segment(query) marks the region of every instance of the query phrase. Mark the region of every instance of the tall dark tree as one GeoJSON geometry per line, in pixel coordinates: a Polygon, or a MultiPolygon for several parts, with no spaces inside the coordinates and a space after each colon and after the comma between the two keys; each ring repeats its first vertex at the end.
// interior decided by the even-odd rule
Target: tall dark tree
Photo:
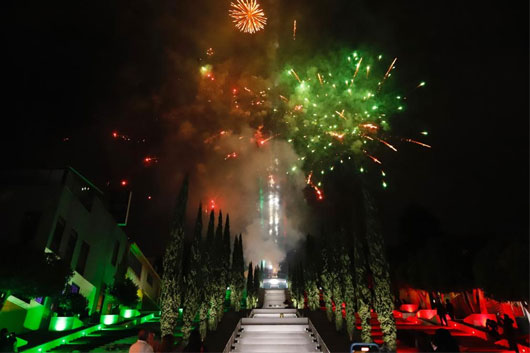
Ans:
{"type": "Polygon", "coordinates": [[[383,333],[383,339],[385,344],[390,350],[395,351],[397,346],[397,331],[393,311],[394,307],[390,281],[390,273],[387,258],[386,260],[384,242],[381,230],[380,223],[377,218],[375,204],[371,196],[365,187],[363,193],[364,206],[366,217],[366,241],[370,258],[368,265],[373,277],[375,297],[374,308],[378,315],[378,319],[381,325],[381,329],[383,333]]]}
{"type": "Polygon", "coordinates": [[[255,297],[253,272],[254,268],[253,267],[252,262],[250,262],[248,268],[247,276],[246,289],[247,297],[247,301],[246,305],[247,309],[251,309],[255,307],[255,301],[254,299],[255,297]]]}
{"type": "Polygon", "coordinates": [[[227,266],[226,268],[227,273],[230,267],[231,243],[230,226],[230,221],[229,214],[227,214],[226,218],[224,231],[223,236],[223,263],[227,266]]]}
{"type": "Polygon", "coordinates": [[[262,276],[259,265],[256,265],[254,269],[253,278],[253,291],[255,294],[255,299],[256,301],[255,306],[256,308],[258,304],[259,292],[260,286],[260,282],[262,278],[262,276]]]}
{"type": "Polygon", "coordinates": [[[210,272],[207,265],[208,259],[208,254],[204,246],[204,242],[202,238],[202,230],[203,226],[202,217],[203,212],[201,203],[199,206],[194,231],[193,241],[198,243],[196,246],[200,247],[201,255],[201,260],[198,278],[197,278],[199,290],[199,321],[200,319],[199,327],[199,331],[201,335],[201,338],[204,342],[207,332],[208,296],[210,277],[210,272]]]}
{"type": "Polygon", "coordinates": [[[217,249],[217,254],[222,255],[222,252],[220,251],[222,247],[223,243],[222,238],[223,240],[223,221],[222,212],[220,209],[218,216],[218,221],[215,234],[215,245],[217,249]]]}
{"type": "Polygon", "coordinates": [[[354,268],[355,272],[354,276],[355,282],[355,294],[357,310],[360,317],[361,327],[361,336],[362,342],[372,342],[370,321],[371,317],[370,310],[370,299],[371,295],[367,280],[368,276],[368,273],[365,254],[366,253],[361,239],[354,234],[353,252],[354,254],[354,268]]]}
{"type": "Polygon", "coordinates": [[[244,277],[244,262],[243,253],[242,236],[240,233],[239,237],[236,236],[234,244],[234,248],[232,256],[232,270],[231,268],[232,283],[230,287],[231,289],[231,302],[234,307],[235,311],[239,311],[241,307],[242,293],[244,289],[245,284],[244,277]]]}
{"type": "Polygon", "coordinates": [[[304,263],[305,274],[304,279],[304,289],[307,294],[308,300],[308,306],[310,310],[317,310],[319,307],[319,300],[318,277],[317,268],[319,268],[317,261],[320,257],[316,250],[315,241],[313,237],[308,233],[305,240],[304,263]]]}
{"type": "Polygon", "coordinates": [[[182,269],[184,242],[184,220],[186,209],[188,194],[188,177],[186,176],[176,201],[175,211],[170,230],[170,239],[166,249],[163,261],[163,269],[162,288],[160,298],[161,313],[160,322],[162,335],[173,334],[177,324],[179,308],[181,304],[182,276],[182,269]]]}
{"type": "Polygon", "coordinates": [[[125,277],[128,266],[128,254],[130,250],[130,246],[126,246],[121,261],[120,261],[115,274],[113,285],[108,289],[108,293],[115,299],[112,306],[113,307],[113,311],[118,310],[119,305],[123,305],[131,308],[135,308],[139,299],[137,294],[138,288],[131,279],[125,277]]]}
{"type": "MultiPolygon", "coordinates": [[[[181,329],[183,336],[183,341],[187,342],[193,328],[193,322],[198,312],[200,313],[201,305],[204,301],[204,297],[205,291],[204,287],[205,283],[206,270],[202,255],[201,233],[202,231],[202,205],[199,208],[190,250],[189,259],[189,264],[186,272],[183,278],[184,289],[183,308],[183,325],[181,329]]],[[[203,339],[206,337],[206,321],[199,323],[199,330],[203,339]]]]}
{"type": "Polygon", "coordinates": [[[206,245],[211,248],[213,247],[215,239],[215,226],[214,221],[215,223],[215,216],[214,211],[213,209],[210,213],[209,221],[206,236],[206,245]]]}

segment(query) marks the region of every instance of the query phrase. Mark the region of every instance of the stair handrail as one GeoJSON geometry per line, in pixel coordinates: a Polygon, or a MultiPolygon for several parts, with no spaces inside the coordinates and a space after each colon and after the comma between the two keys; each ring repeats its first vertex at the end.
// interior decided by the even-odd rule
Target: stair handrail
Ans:
{"type": "Polygon", "coordinates": [[[229,353],[234,342],[237,334],[238,334],[239,330],[241,327],[242,320],[241,318],[236,326],[236,327],[227,343],[223,351],[223,353],[229,353]]]}
{"type": "Polygon", "coordinates": [[[315,335],[316,338],[319,346],[320,346],[322,353],[330,353],[330,351],[326,345],[316,329],[309,318],[308,319],[308,324],[311,330],[315,335]]]}

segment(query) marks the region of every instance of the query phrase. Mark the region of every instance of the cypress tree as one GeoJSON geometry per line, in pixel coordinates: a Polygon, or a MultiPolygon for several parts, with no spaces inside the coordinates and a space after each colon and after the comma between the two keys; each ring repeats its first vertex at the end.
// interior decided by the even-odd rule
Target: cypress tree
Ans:
{"type": "Polygon", "coordinates": [[[308,306],[310,310],[317,310],[319,307],[319,291],[317,283],[318,278],[315,261],[319,257],[317,253],[316,255],[314,240],[310,234],[307,234],[305,244],[305,265],[304,288],[308,298],[308,306]]]}
{"type": "Polygon", "coordinates": [[[243,296],[243,292],[245,288],[245,279],[244,275],[245,267],[244,261],[243,246],[242,235],[240,232],[238,244],[238,249],[239,253],[238,256],[237,277],[238,295],[239,293],[238,301],[236,304],[236,311],[239,311],[241,307],[243,296]]]}
{"type": "Polygon", "coordinates": [[[213,209],[210,213],[209,221],[207,230],[206,239],[206,246],[209,248],[213,248],[215,239],[214,234],[215,224],[214,226],[215,216],[214,211],[213,209]]]}
{"type": "MultiPolygon", "coordinates": [[[[181,330],[183,335],[183,341],[187,342],[189,338],[190,334],[193,329],[193,322],[197,313],[201,307],[201,304],[204,300],[204,290],[203,285],[205,284],[203,280],[205,273],[204,263],[201,255],[202,251],[201,243],[202,221],[202,208],[200,205],[191,246],[190,249],[189,264],[187,272],[184,276],[184,285],[183,318],[183,325],[181,330]]],[[[206,334],[205,325],[200,324],[201,338],[205,338],[206,334]]]]}
{"type": "Polygon", "coordinates": [[[170,239],[166,249],[163,261],[163,268],[162,285],[160,299],[161,312],[160,323],[162,335],[173,334],[175,328],[177,324],[179,309],[181,303],[181,299],[180,295],[182,286],[182,266],[184,234],[184,222],[188,193],[188,177],[186,176],[176,201],[176,204],[170,232],[170,239]]]}
{"type": "Polygon", "coordinates": [[[219,271],[222,266],[220,267],[218,266],[222,264],[223,252],[222,253],[223,242],[223,225],[222,210],[220,210],[218,216],[218,220],[215,233],[214,245],[214,249],[216,250],[213,251],[215,262],[215,268],[219,271]]]}
{"type": "Polygon", "coordinates": [[[215,273],[214,288],[212,292],[214,295],[213,301],[215,302],[216,318],[216,325],[221,320],[223,313],[224,309],[223,304],[223,294],[225,291],[226,285],[226,281],[224,273],[223,254],[223,221],[222,212],[220,209],[218,217],[218,220],[215,237],[215,247],[213,251],[213,255],[215,260],[212,266],[213,272],[215,273]]]}
{"type": "Polygon", "coordinates": [[[199,274],[197,279],[200,293],[198,294],[200,304],[199,307],[199,331],[203,342],[207,333],[207,319],[208,307],[207,302],[210,276],[207,265],[207,254],[205,251],[202,236],[202,230],[203,226],[202,219],[202,204],[199,204],[196,223],[195,222],[194,241],[197,241],[196,246],[201,250],[201,260],[199,274]]]}
{"type": "Polygon", "coordinates": [[[332,294],[333,274],[331,266],[330,255],[330,249],[325,247],[322,250],[322,256],[323,262],[322,271],[320,277],[320,281],[323,291],[323,297],[326,308],[326,315],[330,323],[333,317],[332,304],[332,294]]]}
{"type": "Polygon", "coordinates": [[[359,241],[358,237],[355,237],[353,246],[354,258],[355,280],[355,296],[357,303],[357,308],[361,324],[361,336],[362,342],[372,342],[371,335],[371,327],[370,322],[371,316],[369,303],[371,294],[367,284],[367,269],[364,249],[363,244],[359,241]]]}
{"type": "Polygon", "coordinates": [[[254,301],[253,300],[254,294],[253,287],[254,283],[253,278],[253,269],[252,262],[250,262],[248,266],[247,280],[246,283],[246,295],[247,293],[246,308],[248,309],[252,309],[254,301]]]}
{"type": "Polygon", "coordinates": [[[253,278],[253,291],[255,295],[255,302],[254,307],[257,307],[258,302],[259,292],[261,277],[260,269],[259,265],[256,265],[254,269],[253,278]]]}
{"type": "Polygon", "coordinates": [[[377,313],[383,335],[384,342],[389,350],[396,351],[397,330],[393,314],[393,304],[388,263],[385,256],[384,242],[381,230],[376,218],[376,212],[375,205],[367,189],[363,188],[363,194],[364,206],[366,217],[366,238],[370,260],[368,264],[374,280],[375,301],[374,306],[377,313]]]}
{"type": "MultiPolygon", "coordinates": [[[[223,238],[223,264],[224,262],[226,268],[226,272],[228,272],[230,268],[230,257],[231,253],[230,234],[230,223],[229,214],[227,214],[226,218],[224,231],[223,238]]],[[[228,285],[230,283],[224,283],[228,285]]],[[[228,277],[227,280],[229,282],[228,277]]]]}
{"type": "Polygon", "coordinates": [[[230,282],[230,301],[231,307],[235,308],[237,297],[237,284],[236,286],[237,278],[237,271],[236,271],[238,260],[237,258],[239,253],[238,250],[238,242],[239,240],[237,235],[235,235],[231,259],[230,282]]]}
{"type": "Polygon", "coordinates": [[[244,260],[243,256],[242,235],[240,234],[238,238],[236,235],[236,240],[234,243],[234,250],[232,256],[232,269],[231,274],[232,278],[231,293],[231,302],[234,308],[237,313],[241,308],[242,296],[245,284],[244,273],[244,260]]]}
{"type": "Polygon", "coordinates": [[[333,297],[336,305],[335,314],[335,326],[337,331],[341,331],[343,326],[342,305],[345,298],[345,289],[344,285],[346,279],[349,275],[349,258],[346,257],[345,251],[343,246],[343,242],[345,238],[344,230],[342,230],[339,239],[335,238],[336,241],[333,252],[335,253],[334,259],[335,267],[333,281],[333,297]]]}
{"type": "Polygon", "coordinates": [[[353,337],[355,326],[355,295],[354,280],[352,274],[351,263],[351,259],[348,252],[343,248],[341,253],[342,253],[340,260],[341,266],[341,276],[343,283],[344,297],[346,317],[346,328],[351,342],[355,338],[353,337]]]}

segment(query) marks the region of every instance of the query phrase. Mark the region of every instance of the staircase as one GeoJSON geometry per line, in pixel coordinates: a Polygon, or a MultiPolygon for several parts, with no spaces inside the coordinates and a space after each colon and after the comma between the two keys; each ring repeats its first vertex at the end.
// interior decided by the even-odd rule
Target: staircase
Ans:
{"type": "Polygon", "coordinates": [[[249,318],[241,319],[225,348],[224,353],[232,352],[281,353],[293,352],[302,353],[317,352],[330,353],[308,318],[300,318],[296,309],[286,309],[286,299],[284,290],[270,290],[265,290],[263,309],[253,309],[249,318]]]}
{"type": "MultiPolygon", "coordinates": [[[[136,337],[138,333],[138,325],[130,322],[123,322],[123,323],[107,326],[90,334],[64,344],[58,346],[46,352],[56,352],[60,353],[75,352],[104,351],[102,347],[125,338],[132,337],[132,341],[131,343],[136,341],[136,337]]],[[[153,330],[156,330],[159,326],[159,315],[141,323],[141,327],[153,330]]]]}

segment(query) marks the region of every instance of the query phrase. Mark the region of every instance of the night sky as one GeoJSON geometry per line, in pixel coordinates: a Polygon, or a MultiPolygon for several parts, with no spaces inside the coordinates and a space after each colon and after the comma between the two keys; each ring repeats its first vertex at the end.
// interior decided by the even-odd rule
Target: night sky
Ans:
{"type": "MultiPolygon", "coordinates": [[[[261,0],[270,21],[264,31],[251,35],[237,32],[228,16],[229,0],[158,1],[148,0],[118,1],[21,1],[4,4],[3,36],[3,113],[2,126],[3,168],[57,168],[71,165],[103,189],[114,188],[125,178],[133,192],[132,217],[126,231],[149,256],[159,256],[167,237],[170,209],[184,173],[191,172],[190,214],[194,214],[200,198],[205,203],[209,196],[199,191],[210,179],[202,174],[194,184],[194,170],[205,160],[213,160],[201,138],[224,128],[217,116],[203,116],[198,102],[197,68],[207,60],[206,51],[210,46],[216,51],[211,60],[236,72],[264,77],[275,64],[270,62],[270,43],[278,43],[275,58],[280,62],[291,56],[309,57],[342,48],[367,47],[398,58],[399,80],[407,89],[424,80],[428,85],[410,99],[407,113],[391,124],[396,134],[428,130],[429,151],[409,144],[387,161],[390,188],[378,196],[387,239],[398,242],[400,223],[409,210],[420,209],[436,217],[445,233],[458,235],[503,234],[528,235],[528,8],[523,5],[480,1],[299,1],[261,0]],[[297,19],[297,40],[292,42],[292,19],[297,19]],[[141,160],[154,155],[159,161],[148,166],[141,160]],[[113,138],[114,131],[131,139],[113,138]]],[[[231,120],[228,128],[243,129],[231,120]]]]}

